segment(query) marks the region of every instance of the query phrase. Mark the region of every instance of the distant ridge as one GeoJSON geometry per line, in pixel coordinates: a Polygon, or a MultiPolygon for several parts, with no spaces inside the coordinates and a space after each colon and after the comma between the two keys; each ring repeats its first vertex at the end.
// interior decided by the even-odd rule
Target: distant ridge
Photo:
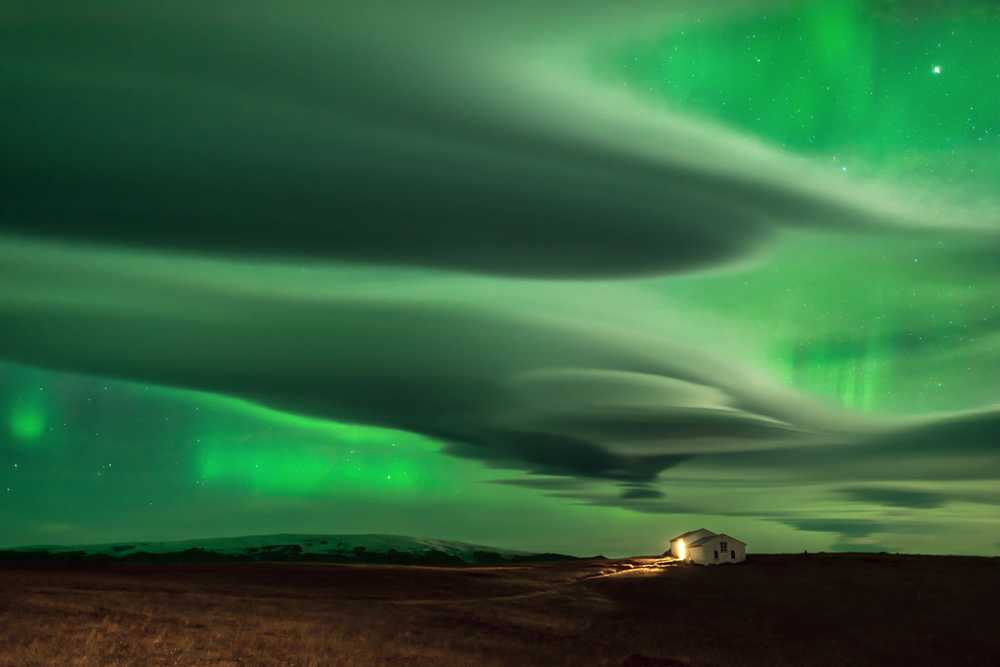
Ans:
{"type": "Polygon", "coordinates": [[[142,541],[78,546],[28,546],[0,551],[0,563],[73,563],[106,562],[162,563],[250,562],[259,561],[302,562],[371,563],[424,565],[498,564],[507,563],[571,560],[577,558],[562,554],[525,552],[439,539],[379,534],[343,535],[276,534],[271,535],[161,542],[142,541]]]}

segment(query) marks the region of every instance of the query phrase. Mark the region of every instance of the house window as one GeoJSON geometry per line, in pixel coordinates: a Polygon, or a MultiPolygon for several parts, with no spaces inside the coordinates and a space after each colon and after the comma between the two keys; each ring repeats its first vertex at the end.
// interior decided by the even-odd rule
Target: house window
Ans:
{"type": "Polygon", "coordinates": [[[728,543],[726,542],[720,542],[720,549],[722,553],[727,553],[728,551],[728,543]]]}

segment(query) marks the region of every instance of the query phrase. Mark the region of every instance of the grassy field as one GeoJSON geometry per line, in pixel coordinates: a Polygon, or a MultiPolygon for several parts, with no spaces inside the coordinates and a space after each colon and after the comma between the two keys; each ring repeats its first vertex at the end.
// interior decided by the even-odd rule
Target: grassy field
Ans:
{"type": "Polygon", "coordinates": [[[262,563],[194,565],[104,565],[0,568],[0,665],[189,666],[230,665],[610,665],[646,666],[817,665],[1000,665],[1000,559],[850,554],[785,556],[752,555],[746,564],[715,567],[678,566],[653,558],[518,565],[435,568],[380,565],[262,563]]]}

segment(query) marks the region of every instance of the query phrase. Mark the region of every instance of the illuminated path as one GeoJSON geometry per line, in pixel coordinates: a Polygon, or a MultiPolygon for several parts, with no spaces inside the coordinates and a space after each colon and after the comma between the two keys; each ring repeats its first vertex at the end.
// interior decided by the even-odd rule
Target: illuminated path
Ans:
{"type": "MultiPolygon", "coordinates": [[[[544,596],[559,593],[572,586],[597,579],[626,575],[651,575],[669,568],[681,566],[681,561],[671,557],[638,557],[630,558],[581,562],[588,569],[599,569],[597,573],[587,573],[568,580],[553,582],[550,586],[543,589],[508,595],[453,599],[426,599],[384,600],[396,604],[430,604],[517,600],[544,596]]],[[[522,567],[518,566],[488,566],[471,568],[477,571],[506,570],[533,570],[531,566],[522,567]]],[[[569,562],[572,566],[578,563],[569,562]]]]}

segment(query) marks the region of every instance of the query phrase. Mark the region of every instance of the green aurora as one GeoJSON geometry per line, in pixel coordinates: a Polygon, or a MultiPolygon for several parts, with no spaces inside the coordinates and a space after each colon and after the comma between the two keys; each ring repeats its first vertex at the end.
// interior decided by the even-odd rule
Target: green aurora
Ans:
{"type": "Polygon", "coordinates": [[[907,14],[903,7],[892,8],[892,3],[849,1],[800,3],[753,13],[737,20],[679,25],[660,39],[628,41],[598,60],[608,72],[688,112],[698,113],[746,130],[785,149],[837,164],[843,171],[856,169],[866,176],[920,178],[939,186],[948,182],[974,183],[994,195],[998,177],[996,156],[1000,146],[995,106],[990,103],[1000,92],[996,63],[1000,54],[997,7],[989,4],[953,3],[950,11],[907,14]],[[606,67],[618,61],[621,68],[606,67]]]}
{"type": "Polygon", "coordinates": [[[0,11],[0,81],[18,103],[0,108],[0,202],[0,546],[194,538],[267,533],[392,533],[453,539],[519,549],[613,556],[660,552],[672,536],[703,526],[737,535],[755,551],[825,550],[996,553],[1000,496],[1000,196],[1000,15],[990,3],[869,0],[754,2],[497,3],[355,6],[340,2],[160,3],[109,0],[72,12],[60,3],[7,2],[0,11]]]}

